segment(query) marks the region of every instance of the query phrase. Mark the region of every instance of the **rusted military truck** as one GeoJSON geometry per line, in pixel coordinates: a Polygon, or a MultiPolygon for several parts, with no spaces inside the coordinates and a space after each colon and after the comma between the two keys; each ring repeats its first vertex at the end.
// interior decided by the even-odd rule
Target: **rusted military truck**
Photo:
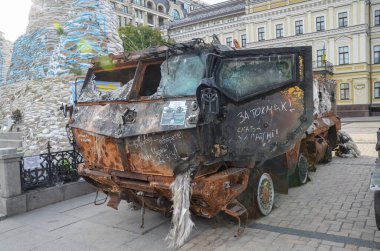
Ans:
{"type": "MultiPolygon", "coordinates": [[[[83,178],[110,197],[108,205],[116,209],[122,199],[164,213],[173,212],[173,226],[184,221],[177,215],[185,215],[188,222],[186,228],[193,226],[189,216],[189,210],[195,215],[211,218],[223,211],[239,220],[243,216],[257,212],[266,215],[272,210],[275,190],[287,193],[289,173],[299,166],[308,167],[308,159],[301,153],[307,149],[312,149],[317,157],[317,144],[313,135],[314,148],[309,144],[303,145],[302,140],[309,136],[305,133],[313,122],[313,84],[311,47],[232,50],[219,44],[206,44],[200,39],[188,43],[166,46],[139,52],[124,53],[94,60],[94,67],[89,70],[69,122],[76,146],[86,161],[78,170],[83,178]]],[[[189,232],[176,237],[176,227],[169,237],[177,246],[182,244],[189,232]]],[[[305,176],[299,178],[306,182],[305,176]]]]}

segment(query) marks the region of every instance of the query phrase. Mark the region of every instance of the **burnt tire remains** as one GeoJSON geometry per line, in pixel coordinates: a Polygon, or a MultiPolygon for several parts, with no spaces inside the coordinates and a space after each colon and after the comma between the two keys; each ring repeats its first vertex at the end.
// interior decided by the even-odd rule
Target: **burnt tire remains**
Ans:
{"type": "Polygon", "coordinates": [[[261,214],[265,216],[269,215],[271,213],[274,203],[274,185],[271,176],[267,173],[263,173],[260,178],[257,185],[256,197],[257,201],[258,208],[261,214]]]}

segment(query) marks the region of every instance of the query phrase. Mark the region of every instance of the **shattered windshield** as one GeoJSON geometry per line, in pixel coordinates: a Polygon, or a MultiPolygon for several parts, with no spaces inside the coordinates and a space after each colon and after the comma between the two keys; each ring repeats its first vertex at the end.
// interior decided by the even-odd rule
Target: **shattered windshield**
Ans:
{"type": "Polygon", "coordinates": [[[285,56],[250,58],[237,58],[224,60],[222,64],[221,68],[217,77],[219,86],[232,96],[238,100],[256,93],[256,92],[265,90],[282,83],[293,81],[295,77],[294,74],[295,70],[294,57],[293,55],[285,55],[285,56]]]}
{"type": "Polygon", "coordinates": [[[81,102],[93,102],[102,101],[123,100],[127,100],[133,83],[133,79],[135,74],[136,68],[132,68],[118,70],[99,72],[94,72],[88,81],[83,87],[81,94],[78,101],[81,102]]]}
{"type": "Polygon", "coordinates": [[[153,98],[167,97],[184,96],[195,96],[197,87],[199,86],[201,81],[204,76],[205,70],[206,52],[201,54],[191,54],[179,55],[171,57],[161,65],[161,80],[157,92],[153,96],[153,98]]]}
{"type": "MultiPolygon", "coordinates": [[[[138,93],[140,97],[155,99],[166,97],[191,96],[196,96],[196,90],[204,76],[205,70],[206,53],[190,54],[173,56],[166,60],[161,64],[148,64],[142,71],[144,75],[142,79],[140,89],[138,93]]],[[[82,90],[81,95],[78,101],[83,102],[114,101],[119,100],[128,100],[130,91],[131,91],[136,68],[125,69],[99,72],[95,71],[82,90]]]]}

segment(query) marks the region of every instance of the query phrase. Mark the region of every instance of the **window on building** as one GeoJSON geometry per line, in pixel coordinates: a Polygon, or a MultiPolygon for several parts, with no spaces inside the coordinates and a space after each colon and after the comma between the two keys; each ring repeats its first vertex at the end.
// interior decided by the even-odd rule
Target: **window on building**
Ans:
{"type": "Polygon", "coordinates": [[[244,35],[241,35],[241,47],[244,48],[246,47],[247,39],[246,34],[242,34],[244,35]]]}
{"type": "Polygon", "coordinates": [[[260,27],[259,29],[258,27],[258,41],[262,41],[265,40],[265,32],[264,27],[260,27]]]}
{"type": "Polygon", "coordinates": [[[375,26],[376,26],[380,25],[380,10],[375,10],[374,17],[374,22],[375,26]]]}
{"type": "Polygon", "coordinates": [[[283,24],[277,24],[276,27],[276,38],[282,38],[283,36],[283,24]]]}
{"type": "Polygon", "coordinates": [[[127,6],[123,6],[123,11],[124,13],[128,13],[128,7],[127,6]]]}
{"type": "Polygon", "coordinates": [[[141,0],[133,0],[134,3],[138,5],[142,5],[141,2],[141,0]]]}
{"type": "Polygon", "coordinates": [[[317,50],[317,67],[322,67],[324,62],[323,61],[324,49],[319,49],[321,50],[317,50]]]}
{"type": "Polygon", "coordinates": [[[120,16],[118,16],[119,26],[120,28],[122,25],[122,17],[120,16]]]}
{"type": "Polygon", "coordinates": [[[304,34],[303,33],[303,20],[299,20],[295,22],[295,31],[296,35],[304,34]]]}
{"type": "Polygon", "coordinates": [[[185,11],[186,10],[187,13],[190,13],[191,9],[191,5],[190,5],[186,3],[185,2],[183,7],[185,11]]]}
{"type": "Polygon", "coordinates": [[[374,97],[376,98],[380,98],[380,82],[375,82],[374,87],[374,97]]]}
{"type": "Polygon", "coordinates": [[[113,9],[116,9],[116,3],[115,2],[111,2],[111,5],[113,9]]]}
{"type": "Polygon", "coordinates": [[[152,9],[153,9],[153,3],[150,1],[148,1],[147,4],[147,8],[152,9]]]}
{"type": "Polygon", "coordinates": [[[339,63],[340,65],[349,64],[349,50],[348,46],[342,46],[344,47],[339,47],[339,63]]]}
{"type": "Polygon", "coordinates": [[[347,27],[348,25],[348,21],[347,12],[342,12],[338,13],[338,21],[340,29],[342,27],[347,27]]]}
{"type": "Polygon", "coordinates": [[[232,46],[232,37],[227,37],[226,40],[226,45],[230,47],[232,46]]]}
{"type": "Polygon", "coordinates": [[[349,83],[341,83],[340,86],[340,99],[343,100],[349,100],[350,95],[349,94],[350,90],[349,87],[349,83]]]}
{"type": "Polygon", "coordinates": [[[173,9],[171,14],[174,20],[179,20],[180,19],[180,15],[178,11],[174,9],[174,11],[173,9]]]}
{"type": "Polygon", "coordinates": [[[148,13],[147,16],[147,20],[148,24],[154,25],[154,18],[152,14],[148,13]]]}
{"type": "Polygon", "coordinates": [[[127,26],[128,24],[128,22],[127,17],[124,17],[124,26],[127,26]]]}
{"type": "Polygon", "coordinates": [[[163,26],[164,24],[164,19],[161,17],[160,16],[158,20],[159,22],[159,26],[163,26]]]}
{"type": "Polygon", "coordinates": [[[135,16],[136,18],[143,19],[143,14],[141,10],[136,10],[135,8],[135,16]]]}
{"type": "Polygon", "coordinates": [[[161,5],[158,6],[158,11],[162,13],[164,13],[164,7],[161,5]]]}
{"type": "Polygon", "coordinates": [[[380,64],[380,46],[374,46],[374,57],[373,55],[374,59],[374,64],[380,64]]]}
{"type": "Polygon", "coordinates": [[[325,29],[325,25],[324,16],[320,16],[322,17],[317,17],[316,20],[316,31],[324,31],[325,29]]]}

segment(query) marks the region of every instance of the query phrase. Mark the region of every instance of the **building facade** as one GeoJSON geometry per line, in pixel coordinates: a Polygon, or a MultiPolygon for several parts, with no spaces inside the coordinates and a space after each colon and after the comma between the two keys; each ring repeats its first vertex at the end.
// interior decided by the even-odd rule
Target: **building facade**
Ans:
{"type": "Polygon", "coordinates": [[[172,22],[168,29],[168,36],[180,42],[196,37],[202,38],[209,43],[213,34],[218,35],[222,43],[233,46],[233,39],[238,40],[243,47],[252,48],[262,48],[288,46],[312,46],[315,71],[325,65],[325,59],[333,65],[333,77],[336,81],[336,99],[338,106],[338,113],[343,116],[358,116],[379,115],[380,105],[380,1],[346,0],[278,0],[265,1],[250,0],[246,1],[229,1],[203,8],[214,15],[202,15],[202,9],[193,12],[185,19],[172,22]]]}
{"type": "Polygon", "coordinates": [[[190,11],[204,5],[200,1],[182,0],[179,1],[175,0],[109,0],[117,16],[119,23],[119,27],[123,27],[131,23],[134,25],[144,25],[156,28],[162,26],[167,22],[173,20],[177,20],[185,18],[190,11]]]}

